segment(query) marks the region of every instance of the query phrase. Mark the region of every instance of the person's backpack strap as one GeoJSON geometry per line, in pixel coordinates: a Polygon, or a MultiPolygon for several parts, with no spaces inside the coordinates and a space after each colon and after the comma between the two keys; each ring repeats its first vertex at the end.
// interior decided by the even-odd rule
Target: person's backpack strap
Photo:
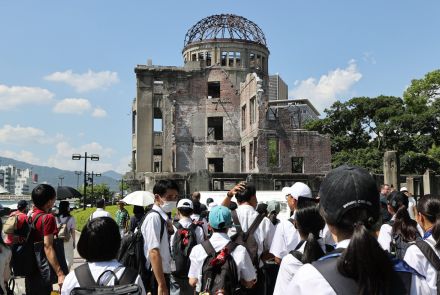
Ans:
{"type": "Polygon", "coordinates": [[[178,230],[183,228],[183,226],[179,223],[181,222],[175,221],[173,224],[177,229],[178,230]]]}
{"type": "Polygon", "coordinates": [[[81,287],[97,287],[98,285],[93,278],[92,274],[89,267],[88,263],[84,263],[76,268],[74,271],[75,275],[80,286],[81,287]]]}
{"type": "Polygon", "coordinates": [[[119,281],[119,285],[125,285],[134,284],[138,276],[138,272],[135,270],[129,267],[126,267],[119,281]]]}
{"type": "Polygon", "coordinates": [[[158,214],[161,220],[160,238],[161,241],[164,233],[166,221],[164,220],[159,212],[153,209],[151,209],[147,214],[151,213],[153,212],[158,214]]]}
{"type": "Polygon", "coordinates": [[[436,269],[437,273],[437,279],[436,284],[438,292],[440,289],[440,277],[439,273],[440,269],[440,260],[435,251],[431,248],[427,242],[422,240],[423,241],[419,240],[414,244],[420,249],[423,254],[427,259],[432,266],[436,269]]]}
{"type": "Polygon", "coordinates": [[[212,256],[214,257],[216,253],[216,252],[211,243],[209,240],[206,240],[201,243],[201,244],[205,251],[208,255],[208,256],[212,256]]]}
{"type": "Polygon", "coordinates": [[[248,237],[254,233],[264,218],[266,216],[263,214],[259,214],[253,222],[246,233],[244,235],[243,240],[246,241],[248,237]]]}
{"type": "Polygon", "coordinates": [[[239,233],[243,231],[241,225],[241,224],[238,217],[236,210],[232,210],[231,213],[233,221],[234,224],[236,229],[237,233],[239,233]]]}

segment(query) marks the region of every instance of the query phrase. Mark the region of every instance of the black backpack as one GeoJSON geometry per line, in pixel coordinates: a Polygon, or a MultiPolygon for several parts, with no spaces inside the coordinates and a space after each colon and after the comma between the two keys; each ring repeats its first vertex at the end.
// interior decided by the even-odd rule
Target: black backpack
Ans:
{"type": "Polygon", "coordinates": [[[208,256],[203,263],[202,272],[202,293],[205,292],[211,294],[216,294],[217,291],[223,291],[222,294],[229,295],[235,294],[240,288],[240,284],[238,280],[238,275],[237,266],[231,254],[238,244],[231,241],[220,252],[216,252],[209,240],[207,240],[201,243],[208,256]],[[223,260],[219,260],[219,256],[222,252],[226,252],[223,260]]]}
{"type": "Polygon", "coordinates": [[[102,295],[113,294],[120,295],[124,294],[137,295],[142,295],[142,290],[139,285],[135,284],[138,275],[136,270],[126,267],[120,279],[117,278],[116,273],[118,271],[111,271],[109,270],[105,271],[101,274],[96,283],[91,273],[88,263],[85,263],[76,268],[74,271],[80,287],[76,287],[71,291],[70,295],[102,295]],[[108,272],[114,277],[114,286],[103,286],[99,285],[100,280],[103,275],[108,272]]]}
{"type": "Polygon", "coordinates": [[[437,278],[436,282],[437,290],[437,294],[440,294],[440,259],[435,252],[429,245],[426,241],[420,240],[415,243],[417,247],[418,247],[429,262],[435,269],[437,272],[437,278]]]}
{"type": "Polygon", "coordinates": [[[36,217],[32,220],[29,216],[21,229],[22,235],[26,237],[24,243],[13,244],[11,248],[12,253],[11,264],[14,276],[27,276],[32,274],[38,271],[35,253],[34,252],[34,238],[33,236],[38,219],[44,215],[43,213],[34,216],[36,217]]]}
{"type": "Polygon", "coordinates": [[[182,278],[187,278],[190,266],[190,261],[189,256],[193,247],[197,244],[196,232],[197,225],[193,223],[187,228],[184,228],[179,222],[175,222],[174,225],[177,229],[173,239],[172,257],[175,262],[176,269],[173,273],[174,276],[182,278]]]}
{"type": "Polygon", "coordinates": [[[231,238],[231,240],[240,245],[244,246],[249,254],[251,259],[254,266],[258,269],[259,265],[258,244],[254,236],[254,233],[264,218],[264,214],[259,214],[250,226],[247,232],[245,232],[242,230],[240,222],[238,218],[237,212],[232,210],[232,216],[237,232],[231,238]]]}
{"type": "Polygon", "coordinates": [[[151,210],[145,214],[145,215],[139,223],[137,229],[136,233],[130,233],[122,238],[121,245],[118,254],[117,260],[123,265],[130,268],[137,270],[137,272],[141,277],[145,285],[149,282],[148,279],[151,274],[151,271],[145,267],[146,263],[146,258],[144,252],[144,246],[145,248],[144,239],[141,230],[142,224],[145,218],[148,214],[153,213],[159,214],[161,220],[160,239],[162,239],[164,233],[165,227],[165,221],[160,215],[160,213],[154,210],[151,210]]]}

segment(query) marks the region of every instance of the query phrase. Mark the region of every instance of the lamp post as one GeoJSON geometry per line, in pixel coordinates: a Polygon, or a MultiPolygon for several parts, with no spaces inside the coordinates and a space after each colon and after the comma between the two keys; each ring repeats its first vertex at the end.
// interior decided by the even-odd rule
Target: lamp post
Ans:
{"type": "Polygon", "coordinates": [[[101,173],[95,173],[92,171],[91,173],[87,173],[87,174],[89,177],[88,176],[88,180],[91,181],[91,189],[92,199],[94,196],[94,177],[100,177],[101,175],[101,173]]]}
{"type": "Polygon", "coordinates": [[[83,208],[85,211],[86,207],[86,197],[87,177],[87,159],[91,159],[93,161],[99,161],[99,155],[93,154],[89,156],[88,157],[87,153],[86,151],[84,155],[78,154],[73,154],[72,156],[72,160],[82,160],[80,159],[84,158],[84,181],[83,200],[83,208]]]}
{"type": "Polygon", "coordinates": [[[83,173],[80,171],[75,171],[74,173],[76,174],[77,178],[77,190],[79,187],[79,176],[83,173]]]}
{"type": "Polygon", "coordinates": [[[64,185],[63,184],[63,182],[64,176],[60,176],[57,178],[59,178],[61,183],[60,186],[64,185]]]}

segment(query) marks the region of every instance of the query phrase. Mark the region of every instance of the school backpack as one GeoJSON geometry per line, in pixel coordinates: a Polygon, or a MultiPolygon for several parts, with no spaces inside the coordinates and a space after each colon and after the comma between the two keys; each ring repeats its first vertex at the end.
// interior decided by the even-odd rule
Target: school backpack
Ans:
{"type": "Polygon", "coordinates": [[[172,257],[175,263],[176,268],[173,272],[174,276],[182,278],[187,278],[190,266],[190,261],[189,256],[193,247],[197,244],[196,231],[197,225],[192,222],[188,228],[184,228],[179,222],[175,222],[174,225],[177,229],[172,242],[173,246],[172,251],[172,257]]]}
{"type": "Polygon", "coordinates": [[[257,269],[259,265],[258,244],[255,238],[254,233],[264,218],[264,214],[259,214],[255,219],[246,232],[243,231],[236,211],[234,210],[232,213],[232,217],[237,230],[236,234],[231,236],[231,240],[240,245],[244,246],[249,254],[253,264],[257,269]]]}
{"type": "Polygon", "coordinates": [[[13,214],[15,215],[10,215],[6,220],[3,225],[3,230],[4,234],[14,234],[17,229],[18,223],[18,214],[13,214]]]}
{"type": "Polygon", "coordinates": [[[58,230],[58,238],[62,239],[63,241],[67,242],[70,240],[71,236],[71,231],[67,226],[68,223],[71,217],[69,215],[64,223],[61,223],[61,221],[60,217],[57,217],[58,225],[59,223],[58,230]]]}
{"type": "Polygon", "coordinates": [[[435,269],[437,272],[437,278],[436,282],[437,290],[437,294],[440,294],[440,259],[435,252],[429,245],[426,241],[422,240],[416,241],[416,245],[420,250],[429,262],[435,269]]]}
{"type": "MultiPolygon", "coordinates": [[[[137,270],[137,272],[143,279],[150,276],[150,270],[147,270],[145,266],[146,264],[146,260],[144,252],[144,246],[145,248],[144,239],[141,230],[142,223],[147,215],[151,213],[157,213],[160,217],[160,213],[154,210],[149,210],[139,223],[137,229],[136,233],[130,233],[122,238],[121,245],[118,254],[117,260],[123,265],[130,268],[137,270]]],[[[164,233],[165,225],[165,220],[161,217],[160,239],[162,239],[164,233]]]]}
{"type": "Polygon", "coordinates": [[[70,295],[103,295],[112,294],[121,295],[123,294],[138,295],[142,294],[142,290],[139,285],[135,284],[138,275],[135,269],[126,268],[119,280],[116,275],[117,270],[113,271],[109,270],[104,271],[98,278],[97,283],[94,279],[90,270],[88,263],[85,263],[76,268],[74,271],[80,287],[75,287],[70,293],[70,295]],[[101,285],[98,283],[101,282],[101,277],[106,273],[110,273],[111,275],[107,281],[101,285]],[[114,286],[106,286],[113,276],[114,278],[114,286]]]}
{"type": "Polygon", "coordinates": [[[236,290],[240,288],[240,284],[238,278],[237,266],[231,254],[238,244],[231,241],[220,251],[216,252],[209,240],[206,240],[201,244],[208,256],[204,261],[202,268],[202,282],[201,293],[216,294],[219,292],[225,295],[231,295],[235,294],[236,290]]]}

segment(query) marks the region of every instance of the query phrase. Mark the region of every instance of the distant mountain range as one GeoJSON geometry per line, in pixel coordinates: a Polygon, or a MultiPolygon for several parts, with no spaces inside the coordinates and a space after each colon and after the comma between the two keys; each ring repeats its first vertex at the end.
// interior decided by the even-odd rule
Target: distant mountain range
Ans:
{"type": "MultiPolygon", "coordinates": [[[[31,169],[33,172],[33,174],[38,174],[38,182],[41,183],[48,182],[46,183],[50,184],[55,187],[61,184],[61,177],[62,179],[62,186],[70,186],[75,188],[82,185],[84,181],[84,175],[82,174],[78,176],[72,171],[64,170],[56,168],[36,165],[31,164],[4,157],[0,157],[0,166],[12,165],[20,169],[31,169]]],[[[119,191],[119,182],[122,176],[123,175],[111,170],[101,173],[101,177],[94,177],[94,184],[106,183],[112,191],[119,191]]]]}

